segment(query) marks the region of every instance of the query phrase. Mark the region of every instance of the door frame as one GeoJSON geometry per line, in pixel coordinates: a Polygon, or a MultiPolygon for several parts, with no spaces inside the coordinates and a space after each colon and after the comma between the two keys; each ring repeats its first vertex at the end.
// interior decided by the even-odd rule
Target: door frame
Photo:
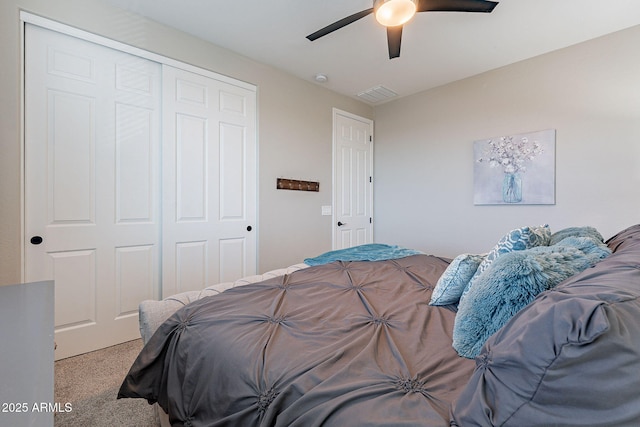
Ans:
{"type": "Polygon", "coordinates": [[[369,199],[369,209],[372,219],[369,226],[369,231],[372,243],[374,240],[373,214],[373,202],[374,186],[375,180],[373,179],[374,173],[374,163],[373,159],[374,155],[374,121],[337,108],[333,108],[332,117],[332,207],[332,224],[331,228],[332,242],[332,250],[337,249],[337,217],[336,208],[339,197],[339,189],[337,185],[337,179],[338,167],[337,163],[338,143],[337,133],[338,129],[337,124],[337,117],[338,115],[362,122],[369,125],[369,131],[371,147],[371,154],[369,162],[369,166],[371,174],[371,184],[369,187],[371,193],[369,199]]]}

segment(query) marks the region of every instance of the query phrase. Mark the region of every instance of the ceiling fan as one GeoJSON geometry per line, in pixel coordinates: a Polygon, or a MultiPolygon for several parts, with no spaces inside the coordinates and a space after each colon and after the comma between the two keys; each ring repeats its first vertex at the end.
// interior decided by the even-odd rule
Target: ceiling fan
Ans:
{"type": "Polygon", "coordinates": [[[418,12],[480,12],[489,13],[493,11],[498,2],[482,0],[374,0],[373,7],[359,12],[339,20],[305,37],[312,41],[331,33],[368,15],[374,13],[378,22],[387,27],[389,58],[392,59],[400,56],[401,41],[403,25],[407,22],[418,12]]]}

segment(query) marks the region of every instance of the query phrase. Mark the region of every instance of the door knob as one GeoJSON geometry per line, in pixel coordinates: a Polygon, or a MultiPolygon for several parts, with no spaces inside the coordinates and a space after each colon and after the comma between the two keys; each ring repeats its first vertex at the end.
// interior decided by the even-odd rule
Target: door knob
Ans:
{"type": "Polygon", "coordinates": [[[40,236],[34,236],[30,239],[30,243],[34,245],[38,245],[42,243],[43,242],[43,238],[40,236]]]}
{"type": "Polygon", "coordinates": [[[341,221],[338,221],[337,225],[340,226],[346,225],[346,223],[342,223],[341,221]]]}
{"type": "Polygon", "coordinates": [[[246,230],[248,231],[252,231],[252,226],[247,226],[246,230]]]}

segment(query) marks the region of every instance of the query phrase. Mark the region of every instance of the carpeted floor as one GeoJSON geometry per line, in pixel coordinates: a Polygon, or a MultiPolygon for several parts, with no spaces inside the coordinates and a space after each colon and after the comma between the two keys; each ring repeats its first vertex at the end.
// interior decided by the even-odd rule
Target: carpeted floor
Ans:
{"type": "Polygon", "coordinates": [[[54,392],[55,402],[62,404],[71,403],[71,411],[56,413],[54,426],[59,427],[115,427],[154,427],[158,425],[153,409],[144,399],[116,399],[119,387],[142,346],[141,340],[135,340],[101,350],[65,359],[55,362],[55,388],[54,392]]]}

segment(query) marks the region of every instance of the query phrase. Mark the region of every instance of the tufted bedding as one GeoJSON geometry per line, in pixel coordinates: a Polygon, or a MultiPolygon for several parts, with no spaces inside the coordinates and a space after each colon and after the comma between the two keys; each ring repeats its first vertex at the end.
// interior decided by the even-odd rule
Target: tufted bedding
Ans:
{"type": "Polygon", "coordinates": [[[605,242],[593,227],[573,227],[551,234],[546,226],[512,230],[494,247],[503,250],[503,242],[528,241],[527,229],[543,233],[544,241],[501,254],[480,274],[478,265],[489,257],[464,254],[452,261],[422,254],[381,261],[338,261],[316,266],[297,265],[258,282],[258,275],[240,283],[217,285],[210,296],[185,294],[149,304],[154,307],[170,304],[174,314],[145,310],[150,318],[140,317],[146,344],[123,383],[118,397],[141,397],[161,406],[174,426],[515,426],[637,427],[640,420],[640,224],[624,229],[605,242]],[[460,357],[461,337],[472,340],[475,356],[460,357]],[[569,271],[581,265],[579,274],[569,271]]]}
{"type": "Polygon", "coordinates": [[[199,426],[348,426],[352,425],[435,426],[448,425],[450,405],[473,372],[474,361],[458,357],[451,345],[455,312],[446,307],[428,306],[431,293],[439,277],[448,265],[448,261],[430,255],[415,255],[399,259],[370,262],[339,262],[307,268],[261,282],[231,289],[219,295],[200,299],[179,310],[165,322],[151,338],[132,367],[121,388],[119,397],[141,397],[158,404],[169,414],[172,425],[199,426]]]}

